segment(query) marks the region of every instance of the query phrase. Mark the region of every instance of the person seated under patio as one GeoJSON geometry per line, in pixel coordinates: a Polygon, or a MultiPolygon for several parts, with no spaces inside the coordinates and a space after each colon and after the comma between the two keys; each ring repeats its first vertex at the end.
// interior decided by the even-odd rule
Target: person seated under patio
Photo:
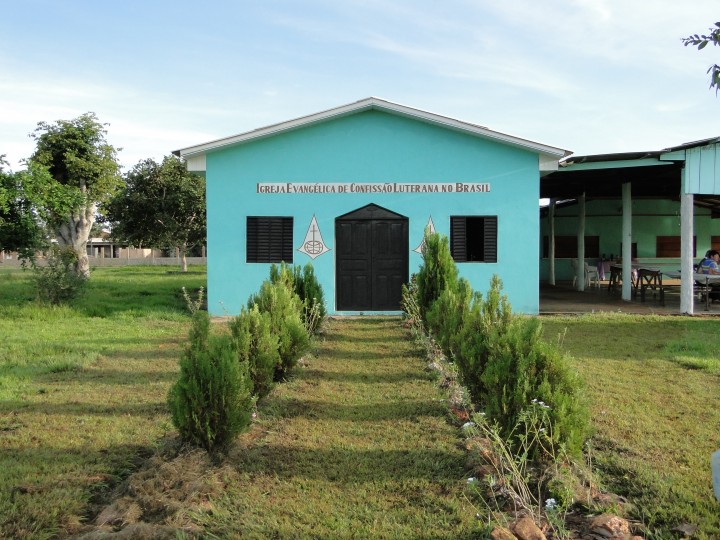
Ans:
{"type": "Polygon", "coordinates": [[[711,250],[707,252],[705,257],[701,262],[699,268],[699,273],[710,274],[715,275],[720,274],[720,253],[716,250],[711,250]]]}
{"type": "MultiPolygon", "coordinates": [[[[720,274],[720,253],[716,250],[709,250],[705,257],[701,262],[698,269],[699,273],[714,275],[720,274]]],[[[710,298],[713,302],[720,302],[720,284],[712,284],[711,289],[709,294],[710,298]]]]}

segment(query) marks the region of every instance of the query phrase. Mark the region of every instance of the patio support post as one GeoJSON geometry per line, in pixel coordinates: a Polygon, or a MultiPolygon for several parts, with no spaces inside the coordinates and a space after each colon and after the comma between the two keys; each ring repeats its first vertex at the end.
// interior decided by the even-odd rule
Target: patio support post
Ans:
{"type": "Polygon", "coordinates": [[[578,199],[578,207],[579,219],[577,239],[578,243],[578,255],[576,272],[577,282],[577,290],[581,291],[585,291],[585,273],[584,269],[585,253],[585,223],[586,211],[585,206],[586,196],[584,192],[578,199]]]}
{"type": "Polygon", "coordinates": [[[622,299],[626,301],[630,301],[632,292],[632,282],[631,278],[632,268],[632,213],[631,182],[622,183],[622,213],[623,211],[622,223],[622,299]]]}
{"type": "Polygon", "coordinates": [[[556,200],[551,198],[548,211],[549,227],[548,257],[549,261],[549,284],[554,286],[556,284],[555,275],[555,216],[556,200]]]}
{"type": "MultiPolygon", "coordinates": [[[[680,312],[693,315],[693,247],[694,225],[694,216],[693,203],[694,197],[692,193],[681,193],[680,198],[681,203],[680,207],[681,227],[681,280],[680,303],[680,312]]],[[[683,177],[685,172],[683,168],[683,177]]]]}

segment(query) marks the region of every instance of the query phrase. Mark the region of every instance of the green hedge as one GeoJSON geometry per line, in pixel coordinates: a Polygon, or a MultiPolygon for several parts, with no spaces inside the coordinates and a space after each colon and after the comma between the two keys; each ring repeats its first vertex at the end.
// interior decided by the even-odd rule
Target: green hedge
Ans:
{"type": "Polygon", "coordinates": [[[580,454],[587,434],[588,414],[581,381],[557,346],[542,341],[541,324],[539,318],[514,315],[506,295],[502,294],[502,282],[494,275],[486,296],[473,291],[466,280],[458,278],[458,270],[451,257],[447,238],[434,234],[426,236],[423,263],[418,273],[415,303],[419,305],[426,327],[449,360],[456,363],[461,380],[476,408],[486,414],[489,421],[497,425],[501,434],[511,446],[515,446],[518,426],[537,403],[542,402],[549,424],[544,432],[545,442],[553,453],[561,448],[576,456],[580,454]]]}

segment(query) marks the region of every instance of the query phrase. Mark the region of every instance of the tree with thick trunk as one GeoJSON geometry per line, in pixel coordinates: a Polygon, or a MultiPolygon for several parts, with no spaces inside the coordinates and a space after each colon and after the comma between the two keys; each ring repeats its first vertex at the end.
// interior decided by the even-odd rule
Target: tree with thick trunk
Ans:
{"type": "Polygon", "coordinates": [[[59,120],[53,125],[41,121],[32,136],[36,142],[36,149],[29,162],[45,167],[54,181],[37,188],[43,191],[37,197],[39,214],[54,235],[59,246],[72,249],[77,257],[76,271],[80,275],[89,277],[89,264],[86,247],[99,205],[109,200],[122,183],[116,158],[117,150],[106,142],[104,124],[100,123],[94,113],[86,113],[72,120],[59,120]]]}

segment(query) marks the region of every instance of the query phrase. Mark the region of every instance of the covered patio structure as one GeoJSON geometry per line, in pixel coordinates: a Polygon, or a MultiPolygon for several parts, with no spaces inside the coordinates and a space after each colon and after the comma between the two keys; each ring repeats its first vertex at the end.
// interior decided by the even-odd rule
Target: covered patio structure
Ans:
{"type": "MultiPolygon", "coordinates": [[[[550,199],[550,204],[541,210],[541,281],[551,288],[569,280],[577,291],[586,291],[586,275],[583,264],[570,265],[573,260],[587,262],[589,267],[596,267],[601,274],[612,269],[613,278],[620,281],[619,298],[626,303],[632,301],[637,291],[633,281],[639,271],[660,280],[663,288],[677,293],[676,313],[692,314],[699,310],[705,311],[705,303],[699,308],[693,266],[710,249],[720,249],[720,169],[720,138],[712,138],[655,151],[583,156],[572,156],[561,162],[560,169],[541,178],[540,197],[550,199]]],[[[541,313],[543,292],[541,286],[541,313]]]]}

